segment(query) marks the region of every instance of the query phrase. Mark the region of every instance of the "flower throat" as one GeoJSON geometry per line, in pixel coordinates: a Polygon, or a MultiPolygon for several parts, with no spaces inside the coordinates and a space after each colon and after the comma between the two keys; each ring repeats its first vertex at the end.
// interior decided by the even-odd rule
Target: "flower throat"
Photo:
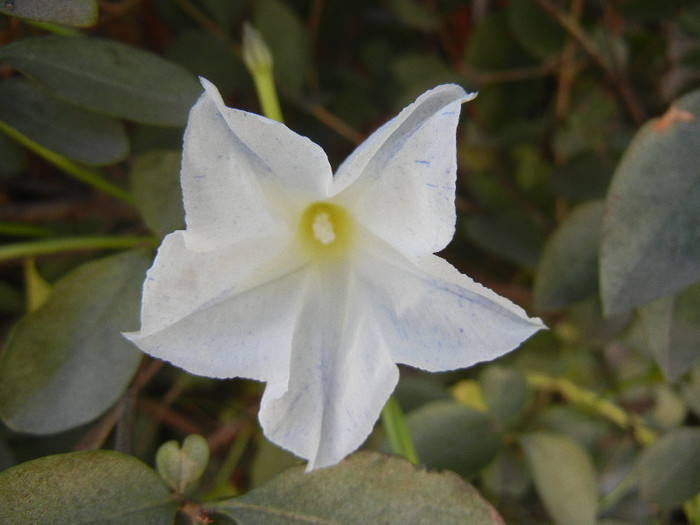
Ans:
{"type": "Polygon", "coordinates": [[[351,241],[353,230],[352,220],[348,213],[342,207],[326,202],[317,202],[308,206],[301,216],[299,228],[300,242],[311,255],[315,257],[337,256],[346,252],[351,241]]]}

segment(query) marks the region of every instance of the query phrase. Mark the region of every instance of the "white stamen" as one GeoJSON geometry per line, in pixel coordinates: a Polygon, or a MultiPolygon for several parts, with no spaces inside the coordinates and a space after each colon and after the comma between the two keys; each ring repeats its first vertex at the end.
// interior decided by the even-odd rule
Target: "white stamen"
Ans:
{"type": "Polygon", "coordinates": [[[335,241],[336,237],[330,217],[328,213],[323,210],[315,215],[312,225],[312,228],[315,238],[324,245],[327,245],[335,241]]]}

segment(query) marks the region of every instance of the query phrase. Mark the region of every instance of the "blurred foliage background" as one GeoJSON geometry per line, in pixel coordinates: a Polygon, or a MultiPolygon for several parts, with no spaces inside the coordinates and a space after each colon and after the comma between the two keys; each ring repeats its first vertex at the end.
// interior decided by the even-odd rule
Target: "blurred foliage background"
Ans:
{"type": "MultiPolygon", "coordinates": [[[[194,377],[140,356],[118,333],[136,327],[140,284],[159,237],[183,225],[178,182],[179,154],[187,110],[201,91],[195,79],[200,74],[217,85],[229,106],[260,113],[252,81],[241,59],[241,31],[244,21],[258,28],[270,47],[286,125],[322,146],[336,167],[362,139],[426,89],[452,81],[480,94],[464,107],[458,140],[457,232],[443,255],[463,272],[544,318],[550,327],[498,362],[438,376],[405,369],[397,392],[422,460],[429,468],[453,470],[478,488],[509,523],[614,524],[700,523],[700,363],[700,124],[694,122],[700,108],[700,2],[686,0],[109,0],[66,2],[65,13],[31,12],[31,2],[0,2],[0,189],[0,299],[2,350],[0,365],[0,469],[49,454],[103,447],[130,452],[152,466],[158,445],[196,433],[206,437],[212,458],[193,499],[243,494],[296,461],[264,440],[255,420],[261,385],[241,380],[217,381],[194,377]]],[[[380,425],[367,446],[388,451],[380,425]]]]}

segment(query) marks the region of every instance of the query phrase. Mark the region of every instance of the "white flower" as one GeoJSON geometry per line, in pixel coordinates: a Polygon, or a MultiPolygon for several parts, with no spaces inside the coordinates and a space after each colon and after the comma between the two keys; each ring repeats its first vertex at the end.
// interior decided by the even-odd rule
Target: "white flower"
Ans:
{"type": "Polygon", "coordinates": [[[333,174],[322,148],[277,122],[225,106],[216,88],[204,79],[205,92],[192,109],[185,135],[181,176],[187,228],[166,236],[144,284],[140,331],[126,336],[144,351],[195,374],[219,378],[242,377],[267,382],[258,417],[268,439],[309,461],[308,470],[335,464],[361,445],[368,435],[398,380],[397,362],[434,372],[464,367],[505,354],[544,326],[539,319],[529,319],[522,309],[471,280],[434,254],[451,241],[455,228],[456,129],[461,103],[474,97],[455,85],[444,85],[427,92],[372,135],[333,174]]]}

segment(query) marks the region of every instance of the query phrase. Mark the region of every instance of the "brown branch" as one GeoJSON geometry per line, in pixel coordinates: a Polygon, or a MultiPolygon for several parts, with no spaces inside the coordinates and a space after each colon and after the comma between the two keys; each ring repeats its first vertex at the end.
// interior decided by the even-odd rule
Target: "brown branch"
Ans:
{"type": "Polygon", "coordinates": [[[574,17],[562,11],[549,0],[533,0],[538,4],[567,31],[593,60],[605,73],[618,93],[636,124],[641,125],[647,118],[645,112],[624,76],[617,70],[610,65],[588,37],[574,17]]]}
{"type": "Polygon", "coordinates": [[[355,130],[349,125],[335,115],[331,113],[319,104],[309,104],[304,106],[307,111],[319,121],[342,137],[354,144],[358,145],[362,143],[364,139],[364,136],[355,130]]]}
{"type": "Polygon", "coordinates": [[[555,60],[550,60],[538,66],[506,69],[501,71],[489,71],[483,72],[470,69],[465,71],[465,74],[474,79],[478,85],[483,85],[507,82],[513,82],[548,76],[555,74],[561,60],[557,59],[555,60]]]}
{"type": "MultiPolygon", "coordinates": [[[[564,121],[569,112],[572,86],[575,78],[580,68],[575,59],[576,42],[572,38],[568,38],[565,43],[561,55],[561,61],[559,70],[557,76],[557,87],[555,99],[555,117],[558,122],[564,121]]],[[[584,0],[573,0],[570,10],[570,15],[574,20],[578,20],[581,14],[584,0]]]]}
{"type": "Polygon", "coordinates": [[[175,3],[192,19],[211,34],[227,42],[229,41],[227,33],[201,9],[189,0],[175,0],[175,3]]]}
{"type": "Polygon", "coordinates": [[[143,398],[138,401],[138,411],[152,417],[153,420],[163,424],[185,435],[192,434],[202,434],[201,429],[196,425],[192,423],[183,415],[175,411],[170,409],[166,403],[160,403],[143,398]]]}

